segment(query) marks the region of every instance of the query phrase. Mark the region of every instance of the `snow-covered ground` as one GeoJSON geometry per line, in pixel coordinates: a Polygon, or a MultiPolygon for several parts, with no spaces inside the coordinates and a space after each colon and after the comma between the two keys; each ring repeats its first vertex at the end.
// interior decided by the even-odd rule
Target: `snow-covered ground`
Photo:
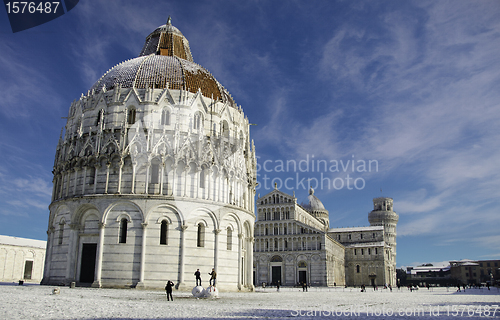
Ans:
{"type": "Polygon", "coordinates": [[[361,318],[386,319],[394,318],[419,319],[500,318],[500,292],[497,288],[487,289],[468,289],[464,292],[455,292],[454,288],[421,289],[412,293],[406,289],[389,291],[368,289],[364,294],[358,289],[352,288],[310,288],[308,292],[302,292],[302,289],[281,288],[280,293],[274,288],[259,289],[253,293],[237,293],[221,292],[218,299],[196,299],[187,292],[173,292],[174,301],[167,301],[165,292],[130,289],[104,289],[60,287],[60,294],[53,294],[53,286],[25,285],[21,286],[12,284],[0,286],[0,319],[166,319],[170,318],[197,319],[237,318],[266,319],[296,318],[303,319],[361,318]]]}

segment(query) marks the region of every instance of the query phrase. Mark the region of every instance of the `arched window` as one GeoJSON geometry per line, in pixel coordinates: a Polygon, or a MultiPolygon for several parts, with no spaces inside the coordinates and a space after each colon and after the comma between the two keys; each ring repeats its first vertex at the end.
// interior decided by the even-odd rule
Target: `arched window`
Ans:
{"type": "Polygon", "coordinates": [[[243,146],[244,144],[244,136],[242,131],[240,129],[239,138],[239,142],[240,146],[243,146]]]}
{"type": "Polygon", "coordinates": [[[197,247],[204,247],[205,237],[205,226],[201,223],[198,224],[197,235],[197,247]]]}
{"type": "Polygon", "coordinates": [[[93,185],[95,181],[95,175],[96,169],[94,165],[92,163],[89,167],[90,170],[87,171],[89,171],[88,178],[88,183],[89,185],[93,185]]]}
{"type": "Polygon", "coordinates": [[[127,224],[128,222],[126,218],[122,218],[120,222],[119,235],[119,243],[126,243],[127,233],[127,224]]]}
{"type": "Polygon", "coordinates": [[[203,127],[203,118],[201,113],[200,112],[196,112],[194,116],[193,123],[193,129],[196,130],[197,130],[203,127]]]}
{"type": "Polygon", "coordinates": [[[360,267],[358,264],[356,267],[356,272],[359,273],[360,273],[360,267]]]}
{"type": "Polygon", "coordinates": [[[150,183],[154,184],[158,184],[159,182],[159,177],[160,165],[158,161],[154,161],[151,163],[150,170],[150,183]]]}
{"type": "Polygon", "coordinates": [[[164,219],[161,223],[160,232],[160,245],[167,245],[168,243],[168,222],[165,220],[164,219]]]}
{"type": "Polygon", "coordinates": [[[136,109],[132,107],[130,109],[129,107],[128,114],[128,124],[134,124],[136,120],[136,109]]]}
{"type": "Polygon", "coordinates": [[[200,172],[199,183],[199,187],[201,188],[205,188],[205,168],[202,168],[200,172]]]}
{"type": "Polygon", "coordinates": [[[227,121],[225,120],[223,120],[221,126],[222,136],[229,137],[229,126],[227,121]]]}
{"type": "Polygon", "coordinates": [[[232,250],[232,229],[229,227],[227,227],[227,250],[232,250]]]}
{"type": "Polygon", "coordinates": [[[62,222],[59,225],[59,235],[58,244],[61,245],[62,245],[63,241],[64,225],[64,221],[60,221],[62,222]]]}
{"type": "Polygon", "coordinates": [[[161,121],[161,125],[170,125],[170,110],[167,109],[163,109],[162,112],[161,121]]]}
{"type": "Polygon", "coordinates": [[[96,123],[95,121],[95,126],[98,126],[102,119],[103,113],[104,115],[104,111],[102,108],[97,114],[96,123]]]}

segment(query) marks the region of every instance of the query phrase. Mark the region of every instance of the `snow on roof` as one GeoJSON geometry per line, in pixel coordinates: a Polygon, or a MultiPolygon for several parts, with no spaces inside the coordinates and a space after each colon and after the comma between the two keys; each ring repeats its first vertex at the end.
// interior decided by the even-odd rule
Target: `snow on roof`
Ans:
{"type": "Polygon", "coordinates": [[[443,271],[447,271],[452,267],[449,265],[445,266],[422,266],[414,267],[406,272],[409,274],[415,275],[420,272],[438,272],[442,270],[443,271]]]}
{"type": "Polygon", "coordinates": [[[43,249],[46,249],[46,241],[31,239],[15,237],[10,236],[0,235],[0,244],[11,245],[16,246],[31,247],[43,249]]]}
{"type": "Polygon", "coordinates": [[[382,241],[377,241],[379,242],[363,242],[357,243],[345,244],[343,245],[347,248],[353,248],[376,247],[382,247],[386,244],[382,241]]]}
{"type": "Polygon", "coordinates": [[[366,227],[356,227],[336,228],[332,228],[327,232],[352,232],[371,231],[379,231],[383,230],[383,226],[370,226],[366,227]]]}

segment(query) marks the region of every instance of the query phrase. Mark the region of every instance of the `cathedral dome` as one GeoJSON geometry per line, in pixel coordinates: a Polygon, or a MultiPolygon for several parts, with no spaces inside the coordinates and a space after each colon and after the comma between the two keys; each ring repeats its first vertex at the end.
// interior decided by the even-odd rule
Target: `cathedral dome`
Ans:
{"type": "Polygon", "coordinates": [[[108,70],[90,89],[95,91],[103,89],[111,90],[116,87],[145,89],[147,88],[183,90],[195,93],[200,89],[203,96],[236,106],[234,101],[227,90],[219,83],[211,73],[201,66],[193,62],[188,41],[176,27],[172,26],[170,17],[167,24],[160,26],[147,37],[139,57],[121,63],[108,70]]]}
{"type": "Polygon", "coordinates": [[[312,188],[310,188],[309,193],[309,195],[307,199],[307,203],[303,203],[302,206],[303,207],[309,211],[311,211],[326,210],[323,204],[314,194],[314,189],[312,188]]]}

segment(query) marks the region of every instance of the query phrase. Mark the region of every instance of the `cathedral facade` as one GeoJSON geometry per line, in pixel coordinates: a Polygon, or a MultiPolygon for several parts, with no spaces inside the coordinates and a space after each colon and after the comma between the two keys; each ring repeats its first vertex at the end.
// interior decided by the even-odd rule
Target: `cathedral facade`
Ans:
{"type": "Polygon", "coordinates": [[[291,196],[275,188],[274,190],[257,200],[257,220],[255,224],[254,263],[254,281],[256,285],[266,284],[292,286],[304,283],[315,286],[369,286],[396,285],[396,227],[399,217],[393,210],[393,199],[382,197],[373,199],[374,208],[368,215],[370,226],[350,228],[329,228],[329,213],[321,202],[314,194],[314,190],[310,189],[306,203],[298,204],[296,196],[291,196]]]}
{"type": "Polygon", "coordinates": [[[223,86],[205,68],[193,62],[188,40],[173,26],[169,18],[167,24],[159,27],[149,35],[139,56],[116,65],[103,75],[87,93],[71,104],[66,125],[57,146],[53,172],[53,186],[43,284],[65,284],[90,285],[96,287],[128,287],[163,288],[167,279],[175,282],[177,288],[193,288],[195,270],[200,268],[204,286],[208,284],[208,274],[214,267],[219,276],[217,286],[225,290],[252,290],[253,235],[256,176],[255,148],[250,138],[248,119],[223,86]]]}

